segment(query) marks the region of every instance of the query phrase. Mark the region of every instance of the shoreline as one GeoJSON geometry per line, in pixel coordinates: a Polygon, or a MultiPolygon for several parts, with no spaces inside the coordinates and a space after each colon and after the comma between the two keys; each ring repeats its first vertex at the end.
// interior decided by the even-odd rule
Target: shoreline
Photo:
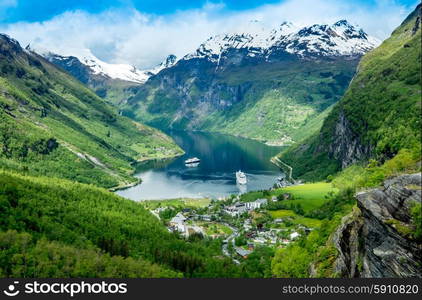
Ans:
{"type": "Polygon", "coordinates": [[[197,130],[176,130],[174,131],[193,132],[208,133],[225,135],[254,141],[259,142],[266,145],[266,146],[273,147],[288,147],[293,145],[295,143],[285,143],[281,141],[269,141],[267,140],[254,137],[250,137],[242,135],[234,134],[218,131],[197,130]]]}
{"type": "Polygon", "coordinates": [[[182,156],[186,153],[185,152],[184,150],[181,151],[183,152],[175,155],[170,155],[157,157],[149,158],[145,158],[135,159],[136,163],[141,163],[151,161],[158,160],[156,161],[164,160],[168,159],[175,158],[182,156]]]}
{"type": "Polygon", "coordinates": [[[136,178],[139,179],[134,182],[125,184],[120,184],[114,187],[109,188],[108,190],[113,193],[117,191],[126,189],[137,185],[142,183],[142,179],[140,178],[136,178]]]}
{"type": "Polygon", "coordinates": [[[280,160],[277,156],[275,156],[270,159],[271,162],[281,169],[286,168],[288,171],[288,179],[291,183],[295,183],[295,181],[292,176],[293,168],[284,162],[280,160]]]}
{"type": "MultiPolygon", "coordinates": [[[[243,139],[257,142],[270,147],[286,147],[286,145],[278,145],[274,143],[259,139],[255,138],[247,137],[240,135],[236,135],[222,132],[214,131],[191,130],[191,132],[199,132],[204,133],[219,134],[243,139]]],[[[149,157],[136,159],[131,165],[134,165],[138,163],[145,163],[155,161],[160,162],[158,161],[163,161],[171,159],[175,159],[182,156],[187,153],[181,148],[182,152],[174,155],[168,155],[157,157],[149,157]]],[[[135,186],[142,183],[142,179],[137,177],[137,181],[129,183],[124,184],[120,184],[116,186],[107,189],[111,192],[115,192],[120,190],[124,190],[135,186]]],[[[270,162],[279,168],[282,169],[280,165],[276,162],[274,160],[275,157],[270,158],[270,162]]],[[[173,198],[165,198],[163,199],[147,199],[144,201],[168,200],[173,198]]],[[[132,174],[132,175],[136,174],[136,169],[132,174]]],[[[190,132],[188,131],[180,130],[184,132],[190,132]]],[[[202,197],[198,197],[197,199],[202,199],[202,197]]]]}
{"type": "MultiPolygon", "coordinates": [[[[107,189],[110,190],[108,191],[115,193],[113,192],[130,188],[142,183],[142,179],[140,178],[132,177],[137,179],[136,181],[129,183],[123,183],[113,187],[107,189]]],[[[170,156],[166,156],[151,158],[146,158],[138,159],[134,162],[136,163],[144,163],[150,161],[160,161],[179,157],[185,154],[185,151],[181,150],[183,152],[176,155],[170,156]]],[[[136,171],[136,170],[131,174],[134,175],[136,171]]],[[[133,162],[132,165],[134,164],[133,162]]]]}

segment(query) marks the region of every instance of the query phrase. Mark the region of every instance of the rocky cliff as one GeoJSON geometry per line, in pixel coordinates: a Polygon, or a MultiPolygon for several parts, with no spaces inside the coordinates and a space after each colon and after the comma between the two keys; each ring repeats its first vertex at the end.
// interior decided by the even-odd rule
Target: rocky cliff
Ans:
{"type": "Polygon", "coordinates": [[[339,253],[333,272],[341,277],[422,277],[421,263],[422,259],[422,244],[420,238],[415,237],[415,224],[410,212],[412,207],[421,201],[421,173],[402,175],[385,181],[382,187],[358,193],[356,197],[358,207],[350,214],[343,218],[343,222],[334,235],[333,242],[339,253]]]}
{"type": "Polygon", "coordinates": [[[392,37],[362,59],[357,76],[353,80],[344,98],[333,112],[337,114],[335,124],[331,126],[332,136],[328,151],[329,155],[340,162],[342,167],[344,168],[358,161],[377,155],[381,160],[393,157],[400,149],[397,145],[403,146],[406,142],[397,140],[411,140],[410,136],[415,135],[405,131],[398,127],[407,126],[416,131],[420,131],[420,126],[412,127],[414,123],[419,125],[417,117],[402,113],[400,110],[411,105],[416,102],[416,108],[420,103],[420,41],[421,4],[403,22],[400,27],[393,32],[392,37]],[[397,119],[402,119],[404,115],[410,117],[399,125],[397,119]],[[397,129],[390,130],[382,128],[386,124],[397,129]],[[398,89],[393,85],[401,85],[403,89],[398,89]],[[404,68],[408,72],[401,72],[404,68]],[[369,99],[374,95],[375,99],[369,99]],[[392,135],[387,137],[382,135],[392,135]],[[392,137],[392,141],[387,141],[392,137]]]}
{"type": "Polygon", "coordinates": [[[333,136],[332,141],[329,146],[329,155],[340,162],[342,169],[352,164],[362,160],[366,159],[370,156],[371,150],[371,145],[365,144],[362,143],[359,135],[355,134],[352,129],[350,123],[347,118],[344,112],[340,112],[337,123],[336,123],[333,136]]]}

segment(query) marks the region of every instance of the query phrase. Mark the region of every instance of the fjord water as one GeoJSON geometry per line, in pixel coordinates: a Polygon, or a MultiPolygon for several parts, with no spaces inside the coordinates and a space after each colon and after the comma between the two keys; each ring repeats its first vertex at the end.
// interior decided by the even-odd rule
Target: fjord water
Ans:
{"type": "Polygon", "coordinates": [[[282,175],[281,171],[270,162],[270,158],[280,152],[281,147],[268,146],[262,143],[252,140],[226,135],[214,133],[190,132],[167,132],[186,153],[182,156],[172,160],[162,161],[151,161],[140,165],[136,176],[142,178],[142,183],[127,189],[118,191],[117,194],[136,201],[156,199],[165,199],[185,197],[193,198],[206,197],[217,198],[248,191],[267,189],[273,186],[277,177],[282,175]],[[239,169],[247,174],[248,182],[247,186],[237,186],[235,174],[239,169]],[[185,159],[196,157],[201,158],[201,163],[196,167],[187,167],[184,163],[185,159]]]}

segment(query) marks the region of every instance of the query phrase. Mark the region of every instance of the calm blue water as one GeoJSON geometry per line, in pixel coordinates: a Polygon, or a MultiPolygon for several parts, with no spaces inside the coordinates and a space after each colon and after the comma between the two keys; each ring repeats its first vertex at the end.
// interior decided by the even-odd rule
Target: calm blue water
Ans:
{"type": "Polygon", "coordinates": [[[248,191],[271,188],[278,177],[282,174],[280,170],[270,162],[270,158],[281,151],[281,147],[271,147],[259,142],[227,135],[211,133],[189,132],[169,132],[168,134],[183,148],[186,154],[176,159],[156,162],[148,162],[139,166],[137,176],[142,179],[142,183],[134,187],[118,191],[117,194],[136,201],[155,199],[164,199],[184,197],[196,198],[203,197],[217,198],[248,191]],[[247,174],[248,182],[247,186],[240,186],[236,185],[235,173],[239,169],[247,174]],[[201,163],[196,167],[186,167],[183,161],[192,157],[197,157],[201,159],[201,163]]]}

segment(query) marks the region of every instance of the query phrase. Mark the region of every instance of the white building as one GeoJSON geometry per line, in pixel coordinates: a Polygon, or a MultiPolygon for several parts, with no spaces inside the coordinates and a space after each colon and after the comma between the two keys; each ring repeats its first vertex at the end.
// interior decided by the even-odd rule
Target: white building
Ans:
{"type": "Polygon", "coordinates": [[[186,222],[186,217],[184,216],[179,212],[176,216],[171,219],[169,223],[170,227],[172,227],[174,231],[179,231],[177,232],[185,233],[186,231],[185,220],[186,222]]]}
{"type": "Polygon", "coordinates": [[[252,252],[250,251],[239,247],[235,247],[235,250],[238,255],[244,258],[248,258],[246,257],[252,252]]]}
{"type": "Polygon", "coordinates": [[[292,232],[294,233],[291,233],[289,237],[290,237],[290,240],[293,240],[299,237],[301,235],[297,232],[292,232]]]}
{"type": "Polygon", "coordinates": [[[234,217],[235,216],[241,215],[243,213],[247,211],[245,204],[241,203],[235,203],[234,205],[226,207],[224,211],[228,214],[234,217]]]}
{"type": "Polygon", "coordinates": [[[251,210],[258,209],[262,207],[262,206],[267,204],[268,200],[264,198],[262,199],[258,199],[252,202],[249,202],[245,203],[246,209],[251,210]]]}

